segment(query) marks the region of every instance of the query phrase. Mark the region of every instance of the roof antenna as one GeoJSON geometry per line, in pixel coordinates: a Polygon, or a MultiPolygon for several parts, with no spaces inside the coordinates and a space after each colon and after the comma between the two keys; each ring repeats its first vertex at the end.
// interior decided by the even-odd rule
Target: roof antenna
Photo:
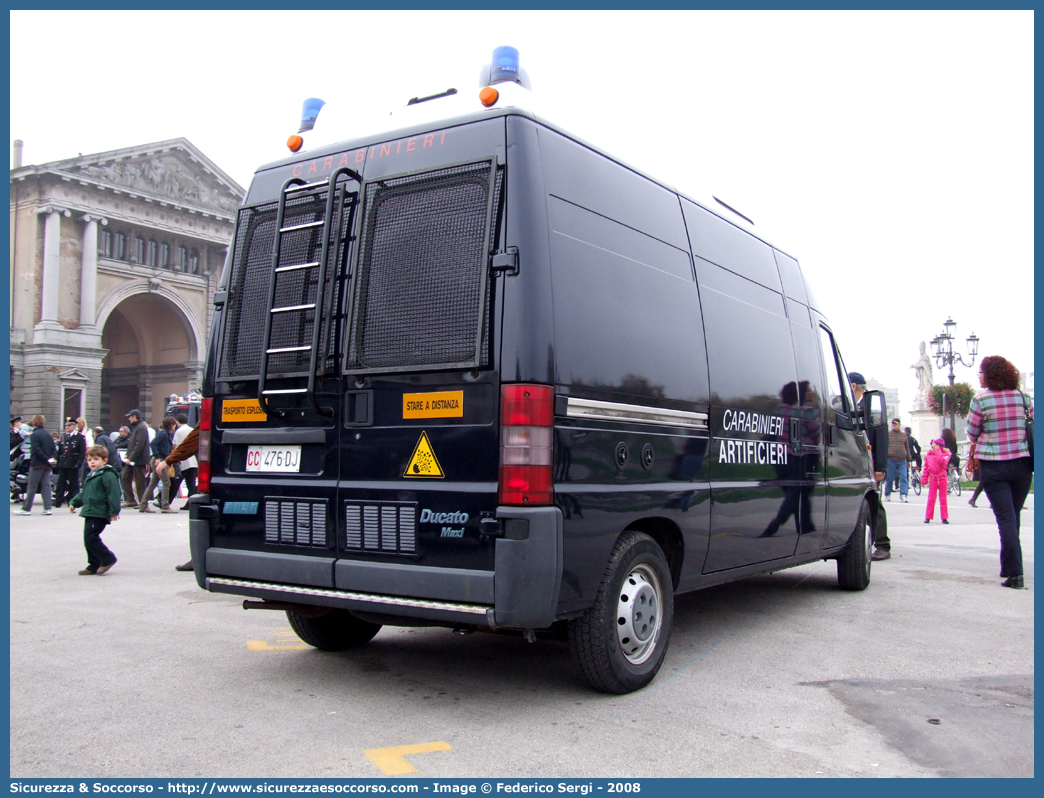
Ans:
{"type": "Polygon", "coordinates": [[[752,226],[754,226],[754,222],[748,217],[715,196],[712,195],[714,200],[727,209],[738,216],[743,219],[747,222],[752,226]]]}

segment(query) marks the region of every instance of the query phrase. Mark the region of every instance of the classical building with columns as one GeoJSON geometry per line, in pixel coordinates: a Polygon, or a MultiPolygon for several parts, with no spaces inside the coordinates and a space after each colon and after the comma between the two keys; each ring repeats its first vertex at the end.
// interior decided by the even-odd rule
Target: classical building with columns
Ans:
{"type": "Polygon", "coordinates": [[[11,349],[11,415],[45,414],[51,430],[60,430],[60,417],[85,416],[90,424],[118,428],[128,410],[139,407],[153,426],[163,417],[167,397],[200,386],[216,288],[232,236],[236,209],[245,191],[186,139],[177,139],[37,165],[21,165],[21,141],[16,141],[10,181],[11,349]]]}

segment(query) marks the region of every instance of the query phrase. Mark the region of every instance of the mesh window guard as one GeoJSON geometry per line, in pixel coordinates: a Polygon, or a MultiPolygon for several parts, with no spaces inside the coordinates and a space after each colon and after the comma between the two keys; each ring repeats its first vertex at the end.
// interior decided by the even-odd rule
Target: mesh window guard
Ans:
{"type": "Polygon", "coordinates": [[[485,161],[367,184],[359,261],[352,303],[346,372],[365,373],[476,367],[484,362],[482,347],[487,324],[488,260],[493,235],[492,212],[499,186],[493,161],[485,161]]]}

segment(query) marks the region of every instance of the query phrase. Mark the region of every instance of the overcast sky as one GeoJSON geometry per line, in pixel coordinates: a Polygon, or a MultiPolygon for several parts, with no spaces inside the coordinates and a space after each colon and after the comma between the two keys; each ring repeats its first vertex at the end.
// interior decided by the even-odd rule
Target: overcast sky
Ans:
{"type": "MultiPolygon", "coordinates": [[[[288,155],[284,141],[298,126],[302,99],[313,95],[363,116],[386,112],[412,98],[444,90],[478,91],[478,73],[498,44],[515,46],[551,121],[697,199],[713,194],[749,216],[763,237],[799,259],[837,334],[848,366],[899,390],[903,416],[912,409],[918,341],[930,341],[952,315],[960,349],[972,331],[981,338],[980,354],[1003,354],[1024,371],[1033,370],[1034,73],[1032,12],[353,12],[63,12],[11,12],[11,139],[22,138],[26,165],[179,137],[187,138],[244,188],[256,166],[288,155]]],[[[975,372],[957,365],[956,376],[977,386],[975,372]]]]}

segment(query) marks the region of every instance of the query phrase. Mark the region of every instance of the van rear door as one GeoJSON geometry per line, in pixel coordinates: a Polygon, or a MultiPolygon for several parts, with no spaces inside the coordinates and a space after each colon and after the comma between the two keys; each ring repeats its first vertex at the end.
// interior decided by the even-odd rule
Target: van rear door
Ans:
{"type": "MultiPolygon", "coordinates": [[[[341,411],[335,586],[344,590],[493,605],[494,540],[480,534],[480,519],[495,516],[497,507],[499,378],[494,368],[495,306],[489,258],[497,249],[505,172],[503,118],[421,136],[454,143],[454,155],[432,149],[406,172],[402,158],[367,161],[358,246],[348,304],[343,372],[347,381],[341,411]]],[[[375,153],[398,148],[383,144],[375,153]]]]}
{"type": "MultiPolygon", "coordinates": [[[[350,172],[331,172],[333,179],[298,179],[289,166],[277,174],[278,187],[241,209],[223,302],[218,364],[214,379],[214,432],[211,455],[211,496],[221,509],[211,526],[213,542],[206,564],[208,573],[266,581],[332,587],[335,533],[333,519],[336,493],[342,381],[338,372],[339,310],[347,286],[352,224],[358,201],[359,182],[350,172]]],[[[265,181],[257,178],[251,192],[265,181]]]]}

